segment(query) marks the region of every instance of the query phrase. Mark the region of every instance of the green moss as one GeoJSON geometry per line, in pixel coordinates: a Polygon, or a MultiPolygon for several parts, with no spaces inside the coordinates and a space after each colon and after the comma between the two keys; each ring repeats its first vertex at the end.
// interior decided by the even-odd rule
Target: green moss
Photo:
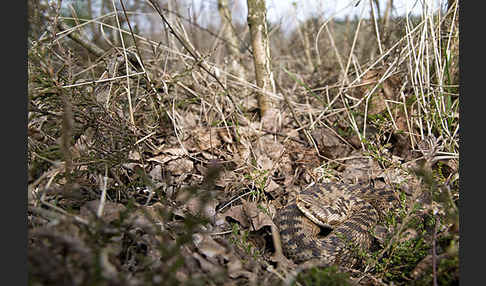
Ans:
{"type": "MultiPolygon", "coordinates": [[[[310,269],[302,272],[298,274],[296,281],[303,285],[311,285],[334,286],[338,286],[352,285],[349,279],[349,274],[345,273],[339,272],[336,266],[331,266],[323,269],[316,267],[310,269]]],[[[296,285],[295,281],[292,285],[296,285]]]]}
{"type": "MultiPolygon", "coordinates": [[[[459,285],[459,256],[454,256],[449,258],[443,259],[438,263],[436,273],[437,285],[459,285]]],[[[431,266],[427,271],[425,275],[423,275],[418,279],[409,283],[412,285],[433,285],[434,281],[434,276],[431,266]]]]}

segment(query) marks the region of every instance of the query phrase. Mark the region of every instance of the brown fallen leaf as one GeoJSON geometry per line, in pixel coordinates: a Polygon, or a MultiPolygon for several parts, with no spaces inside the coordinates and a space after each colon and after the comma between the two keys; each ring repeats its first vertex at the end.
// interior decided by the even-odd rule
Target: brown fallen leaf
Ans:
{"type": "Polygon", "coordinates": [[[349,182],[358,182],[368,181],[377,177],[382,174],[382,170],[377,161],[369,157],[365,156],[359,151],[354,151],[349,155],[354,158],[344,161],[346,166],[342,174],[344,179],[349,182]]]}
{"type": "Polygon", "coordinates": [[[162,181],[164,180],[162,174],[162,166],[160,165],[156,165],[148,174],[148,175],[152,180],[161,182],[162,181]]]}
{"type": "Polygon", "coordinates": [[[194,165],[192,161],[188,159],[184,158],[179,158],[171,161],[166,164],[166,169],[172,173],[174,175],[181,175],[185,173],[190,173],[194,170],[194,165]]]}
{"type": "Polygon", "coordinates": [[[230,132],[225,128],[219,128],[218,127],[217,132],[220,137],[225,143],[232,144],[233,142],[233,140],[230,132]]]}
{"type": "Polygon", "coordinates": [[[193,215],[200,215],[207,218],[211,218],[210,219],[214,217],[216,213],[215,209],[218,204],[218,201],[214,199],[209,199],[208,201],[204,202],[198,197],[194,197],[190,199],[189,200],[185,205],[186,206],[188,211],[193,215]]]}
{"type": "Polygon", "coordinates": [[[195,151],[204,151],[208,150],[212,148],[217,148],[223,144],[219,136],[216,128],[206,127],[198,127],[191,131],[191,138],[195,144],[197,148],[195,151]]]}
{"type": "MultiPolygon", "coordinates": [[[[128,154],[128,159],[136,161],[140,161],[141,160],[141,156],[139,152],[137,151],[130,151],[129,156],[128,154]]],[[[128,163],[124,163],[123,166],[128,169],[132,171],[135,166],[140,166],[140,164],[139,163],[135,163],[132,162],[128,163]]]]}
{"type": "Polygon", "coordinates": [[[240,259],[236,256],[231,247],[225,246],[217,242],[208,234],[197,233],[193,235],[193,241],[199,253],[194,253],[194,256],[200,264],[203,269],[210,272],[213,271],[221,271],[221,261],[228,261],[225,265],[227,269],[229,277],[236,278],[241,276],[248,277],[252,273],[244,269],[244,265],[240,259]]]}
{"type": "Polygon", "coordinates": [[[159,154],[159,155],[147,159],[148,162],[154,162],[158,163],[162,165],[170,161],[180,158],[180,156],[176,155],[159,154]]]}
{"type": "Polygon", "coordinates": [[[140,206],[135,212],[131,213],[127,220],[130,225],[144,229],[148,233],[155,233],[157,230],[164,229],[165,225],[165,219],[162,215],[163,213],[168,211],[168,207],[159,202],[158,202],[150,206],[140,206]]]}
{"type": "Polygon", "coordinates": [[[241,205],[231,207],[227,212],[223,213],[224,218],[229,217],[234,220],[238,222],[242,227],[247,228],[251,225],[246,215],[244,215],[243,210],[243,206],[241,205]]]}
{"type": "Polygon", "coordinates": [[[283,190],[282,189],[273,179],[269,178],[266,183],[265,190],[268,193],[273,193],[279,190],[283,190]]]}
{"type": "Polygon", "coordinates": [[[215,257],[219,255],[224,255],[227,251],[227,249],[223,246],[215,241],[210,235],[206,234],[203,234],[197,233],[193,235],[193,241],[199,252],[205,256],[211,258],[215,257]]]}
{"type": "MultiPolygon", "coordinates": [[[[202,151],[201,154],[205,159],[210,160],[214,160],[218,158],[219,157],[211,153],[204,151],[202,151]]],[[[215,152],[218,153],[220,152],[215,152]]],[[[218,149],[217,151],[219,151],[218,149]]]]}
{"type": "Polygon", "coordinates": [[[225,187],[237,181],[238,177],[236,173],[234,171],[222,170],[219,174],[214,183],[216,186],[221,187],[225,187]]]}
{"type": "MultiPolygon", "coordinates": [[[[107,201],[104,205],[103,210],[102,216],[100,218],[104,221],[108,223],[112,222],[118,219],[121,212],[126,210],[126,208],[123,204],[115,203],[107,201]]],[[[89,201],[84,204],[80,209],[80,217],[87,219],[93,219],[96,215],[100,202],[99,200],[92,200],[94,201],[89,201]]]]}
{"type": "MultiPolygon", "coordinates": [[[[235,220],[239,222],[242,227],[246,228],[250,228],[251,231],[256,231],[260,230],[263,226],[272,226],[273,222],[269,215],[262,210],[263,209],[258,208],[258,204],[254,202],[250,202],[243,200],[243,204],[230,208],[227,212],[223,213],[224,217],[230,217],[235,220]]],[[[269,212],[275,212],[271,205],[270,207],[269,212]]]]}
{"type": "Polygon", "coordinates": [[[343,143],[343,141],[333,132],[326,127],[318,128],[312,131],[312,136],[317,144],[320,153],[326,157],[333,159],[344,157],[348,156],[352,149],[351,147],[343,143]]]}
{"type": "Polygon", "coordinates": [[[199,263],[204,272],[208,272],[212,274],[215,274],[219,272],[222,272],[222,268],[220,266],[209,261],[200,255],[200,254],[196,252],[191,255],[199,262],[199,263]]]}
{"type": "Polygon", "coordinates": [[[238,277],[247,274],[243,272],[247,272],[243,269],[243,265],[242,262],[238,259],[234,258],[236,259],[231,259],[227,264],[228,276],[232,278],[236,278],[238,277]]]}
{"type": "Polygon", "coordinates": [[[261,169],[262,170],[272,170],[274,167],[274,161],[266,155],[265,154],[261,154],[259,157],[258,155],[256,160],[258,165],[261,169]]]}
{"type": "Polygon", "coordinates": [[[208,191],[204,190],[198,190],[198,193],[193,193],[186,189],[179,190],[175,199],[181,206],[177,212],[182,215],[180,216],[184,216],[184,211],[186,211],[193,215],[199,215],[205,217],[209,219],[213,219],[216,214],[216,206],[218,205],[218,201],[213,198],[211,194],[203,193],[208,191]],[[209,198],[203,198],[203,196],[209,196],[209,198]]]}
{"type": "Polygon", "coordinates": [[[278,161],[284,153],[285,151],[283,144],[282,144],[276,140],[274,135],[267,135],[260,137],[259,140],[258,139],[257,144],[256,150],[259,150],[261,154],[264,154],[274,161],[278,161]]]}
{"type": "Polygon", "coordinates": [[[270,226],[274,225],[272,220],[270,216],[270,212],[275,212],[274,210],[272,211],[272,205],[270,205],[268,210],[269,212],[268,214],[264,212],[261,208],[259,208],[257,203],[256,202],[252,202],[244,201],[243,199],[243,210],[250,220],[252,226],[251,230],[253,231],[257,231],[261,229],[262,227],[266,226],[270,226]]]}
{"type": "Polygon", "coordinates": [[[179,147],[168,147],[162,146],[158,148],[157,149],[154,153],[156,155],[160,154],[161,153],[180,157],[186,155],[186,151],[183,148],[179,147]]]}
{"type": "Polygon", "coordinates": [[[281,119],[283,116],[281,110],[274,108],[270,108],[266,110],[264,115],[262,119],[261,118],[262,127],[267,130],[269,130],[273,132],[275,132],[281,128],[281,119]]]}

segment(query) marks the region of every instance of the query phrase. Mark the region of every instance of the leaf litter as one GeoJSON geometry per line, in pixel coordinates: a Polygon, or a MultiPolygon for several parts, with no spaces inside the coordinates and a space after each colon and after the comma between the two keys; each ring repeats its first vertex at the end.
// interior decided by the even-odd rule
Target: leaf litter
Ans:
{"type": "MultiPolygon", "coordinates": [[[[432,200],[432,194],[446,196],[450,191],[442,186],[431,191],[423,185],[426,175],[421,180],[409,170],[419,169],[426,156],[415,149],[420,143],[417,111],[408,106],[405,110],[399,95],[403,85],[396,75],[386,78],[370,97],[368,111],[364,100],[354,112],[371,116],[366,136],[358,135],[353,124],[344,108],[348,102],[338,101],[321,118],[322,106],[291,82],[281,82],[292,102],[291,106],[282,100],[273,99],[274,108],[259,123],[250,108],[239,113],[230,102],[218,95],[224,92],[198,69],[163,71],[156,64],[149,68],[171,79],[158,86],[167,85],[167,94],[157,100],[166,114],[160,114],[154,109],[153,92],[141,78],[130,82],[135,109],[131,113],[126,95],[126,81],[110,81],[111,89],[106,85],[90,98],[87,85],[53,92],[50,100],[45,99],[39,82],[33,83],[31,105],[39,111],[29,111],[28,135],[29,187],[28,223],[29,231],[29,265],[34,276],[41,277],[45,285],[61,281],[68,285],[83,285],[104,279],[115,285],[132,285],[194,283],[217,285],[244,285],[286,284],[295,277],[295,265],[281,257],[275,259],[276,250],[273,218],[277,210],[290,201],[295,192],[313,182],[335,181],[372,183],[379,187],[386,184],[409,187],[404,189],[407,203],[418,203],[422,207],[414,214],[422,222],[431,215],[451,216],[446,205],[432,200]],[[62,95],[70,95],[74,125],[70,150],[73,169],[66,174],[66,151],[60,151],[57,145],[62,139],[60,114],[65,112],[62,95]],[[97,215],[103,193],[105,198],[101,215],[97,215]],[[379,124],[380,116],[391,118],[386,124],[379,124]],[[131,114],[136,125],[129,123],[131,114]]],[[[458,169],[457,158],[446,158],[432,164],[435,170],[440,169],[440,179],[453,186],[458,169]]],[[[384,75],[384,70],[378,68],[362,76],[362,86],[353,93],[358,100],[374,88],[384,75]]],[[[432,254],[425,253],[413,266],[411,277],[418,278],[430,268],[432,254]]],[[[414,228],[404,227],[397,242],[404,243],[421,236],[414,228]]],[[[455,234],[453,223],[438,230],[440,235],[455,234]]],[[[47,73],[30,66],[30,72],[47,78],[47,73]]],[[[379,241],[383,244],[391,237],[387,228],[379,241]]],[[[362,268],[355,270],[364,275],[383,275],[378,272],[370,274],[362,268]]],[[[31,55],[30,65],[43,61],[31,55]]],[[[71,62],[72,68],[81,70],[84,66],[71,62]]],[[[437,152],[447,152],[444,141],[437,152]]],[[[251,96],[243,93],[239,98],[243,102],[251,96]]],[[[117,54],[104,57],[109,64],[117,54]]],[[[450,250],[438,260],[453,256],[450,250]]],[[[459,195],[455,191],[450,197],[456,201],[459,195]]],[[[235,92],[242,87],[228,85],[235,92]]],[[[312,81],[314,77],[307,75],[303,80],[312,81]]],[[[371,285],[380,285],[381,277],[371,285]]],[[[401,251],[397,247],[388,254],[401,251]]],[[[388,226],[395,231],[399,225],[388,226]]],[[[66,42],[64,48],[71,49],[66,42]]]]}

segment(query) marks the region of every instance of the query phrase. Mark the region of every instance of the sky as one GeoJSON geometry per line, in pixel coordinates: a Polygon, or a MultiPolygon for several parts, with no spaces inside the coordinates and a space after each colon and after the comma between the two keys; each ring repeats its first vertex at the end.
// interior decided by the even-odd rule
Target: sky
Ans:
{"type": "MultiPolygon", "coordinates": [[[[369,0],[361,0],[360,4],[355,7],[357,0],[266,0],[267,8],[267,16],[270,22],[276,23],[280,23],[284,29],[290,29],[295,26],[296,22],[305,20],[308,16],[319,16],[328,18],[334,15],[335,18],[341,19],[348,15],[352,17],[361,13],[367,18],[369,14],[369,0]]],[[[422,11],[424,2],[436,10],[440,4],[445,5],[445,0],[394,0],[394,9],[392,12],[392,16],[404,15],[406,13],[411,13],[415,15],[420,15],[422,11]]],[[[213,22],[219,22],[219,18],[217,14],[217,0],[186,0],[186,9],[190,10],[194,9],[198,11],[199,19],[204,26],[204,21],[213,22]]],[[[246,0],[228,0],[234,5],[232,10],[234,21],[241,23],[246,20],[247,10],[246,0]]],[[[379,0],[382,14],[386,6],[387,0],[379,0]]]]}
{"type": "MultiPolygon", "coordinates": [[[[267,14],[268,20],[272,23],[280,25],[283,31],[289,33],[296,27],[298,23],[303,21],[310,16],[319,17],[326,19],[333,17],[336,19],[342,19],[347,15],[352,17],[361,15],[365,18],[369,18],[370,0],[361,0],[359,4],[355,6],[358,0],[265,0],[267,7],[267,14]]],[[[177,1],[180,11],[187,17],[198,22],[202,26],[208,26],[208,24],[219,25],[220,19],[217,9],[218,0],[169,0],[172,1],[177,1]]],[[[404,15],[408,13],[419,15],[421,14],[425,3],[434,11],[440,7],[445,7],[446,0],[393,0],[394,8],[392,11],[392,16],[404,15]]],[[[247,0],[228,0],[232,8],[233,21],[242,24],[246,23],[247,11],[247,0]]],[[[65,0],[62,5],[67,5],[77,2],[83,2],[86,0],[65,0]]],[[[385,9],[387,0],[379,0],[382,14],[385,9]]],[[[157,0],[162,3],[168,0],[157,0]]]]}
{"type": "MultiPolygon", "coordinates": [[[[296,3],[300,17],[304,17],[313,13],[325,12],[327,14],[337,13],[337,17],[341,18],[347,15],[359,15],[362,9],[369,11],[369,0],[361,0],[359,4],[356,7],[357,0],[326,0],[322,1],[310,0],[267,0],[267,2],[269,17],[274,19],[282,17],[290,11],[294,10],[291,3],[296,3]]],[[[405,14],[405,12],[410,11],[418,14],[421,10],[421,6],[420,1],[410,0],[394,0],[395,12],[397,14],[405,14]]],[[[382,10],[384,10],[387,0],[380,0],[379,2],[382,10]]]]}

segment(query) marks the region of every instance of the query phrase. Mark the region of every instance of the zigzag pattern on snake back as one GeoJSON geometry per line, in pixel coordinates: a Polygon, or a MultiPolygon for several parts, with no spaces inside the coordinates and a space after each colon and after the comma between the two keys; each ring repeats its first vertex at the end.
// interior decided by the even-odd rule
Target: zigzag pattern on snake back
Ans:
{"type": "Polygon", "coordinates": [[[368,249],[371,245],[373,239],[371,232],[385,212],[395,205],[398,201],[392,190],[374,189],[370,186],[360,185],[352,185],[333,183],[313,185],[311,188],[302,191],[284,207],[277,212],[275,223],[279,227],[283,251],[286,256],[298,263],[314,259],[327,264],[334,264],[351,267],[357,262],[356,249],[368,249]],[[319,236],[320,226],[333,229],[326,237],[319,236]]]}

